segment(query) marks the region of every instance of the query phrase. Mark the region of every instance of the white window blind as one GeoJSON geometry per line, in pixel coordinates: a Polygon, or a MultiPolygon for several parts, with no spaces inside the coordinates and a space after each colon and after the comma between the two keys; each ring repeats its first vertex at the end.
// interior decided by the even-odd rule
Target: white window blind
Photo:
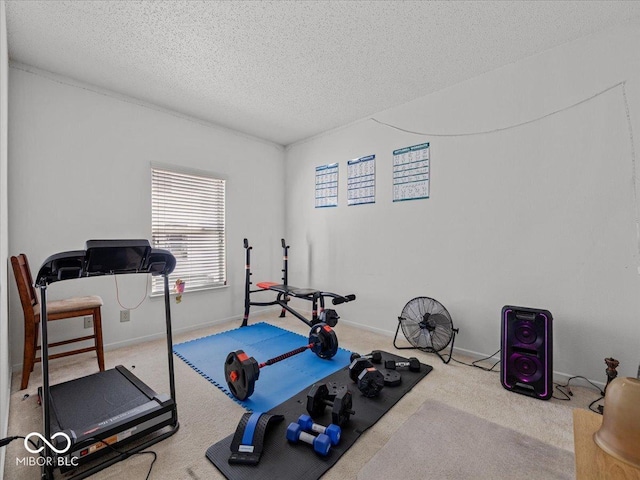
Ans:
{"type": "MultiPolygon", "coordinates": [[[[154,248],[168,249],[176,258],[176,267],[169,279],[171,289],[178,278],[185,282],[185,291],[192,291],[226,285],[225,222],[225,180],[206,176],[160,168],[152,167],[152,240],[154,248]]],[[[152,294],[163,292],[163,281],[161,277],[153,277],[152,294]]]]}

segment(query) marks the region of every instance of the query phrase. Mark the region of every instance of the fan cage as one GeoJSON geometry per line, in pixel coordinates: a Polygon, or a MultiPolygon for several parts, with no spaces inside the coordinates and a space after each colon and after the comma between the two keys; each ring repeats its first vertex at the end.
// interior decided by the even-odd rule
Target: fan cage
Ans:
{"type": "Polygon", "coordinates": [[[398,318],[399,322],[394,341],[394,346],[398,349],[417,349],[429,353],[436,353],[446,364],[450,361],[456,334],[458,330],[454,328],[451,316],[443,304],[432,298],[423,296],[413,298],[406,304],[398,318]],[[396,340],[400,328],[411,347],[397,347],[396,340]],[[451,344],[451,349],[446,360],[439,352],[451,344]]]}

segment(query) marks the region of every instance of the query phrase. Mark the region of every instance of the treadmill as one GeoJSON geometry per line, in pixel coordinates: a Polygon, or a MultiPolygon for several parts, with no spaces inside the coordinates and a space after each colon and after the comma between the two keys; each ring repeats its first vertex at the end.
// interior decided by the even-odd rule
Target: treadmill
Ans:
{"type": "Polygon", "coordinates": [[[108,370],[55,385],[49,385],[47,321],[41,321],[43,385],[38,390],[43,407],[44,439],[40,441],[42,460],[42,479],[53,479],[55,470],[60,470],[66,480],[85,478],[150,446],[174,434],[179,429],[175,391],[169,286],[169,274],[175,269],[176,259],[169,251],[152,248],[147,240],[91,240],[86,242],[85,250],[63,252],[48,257],[39,270],[35,284],[41,291],[41,319],[47,319],[46,296],[48,285],[64,280],[107,275],[135,274],[163,275],[168,366],[170,394],[158,394],[122,365],[108,370]],[[135,445],[127,450],[122,449],[122,445],[135,440],[135,445]]]}

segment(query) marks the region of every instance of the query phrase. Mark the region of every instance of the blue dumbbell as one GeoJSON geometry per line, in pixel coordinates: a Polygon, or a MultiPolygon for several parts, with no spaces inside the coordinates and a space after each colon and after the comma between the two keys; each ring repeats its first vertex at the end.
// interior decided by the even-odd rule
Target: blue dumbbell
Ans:
{"type": "Polygon", "coordinates": [[[297,423],[301,426],[303,430],[307,431],[311,431],[315,432],[319,434],[326,434],[330,438],[332,445],[336,445],[339,443],[341,435],[341,429],[338,425],[332,424],[326,427],[322,425],[314,423],[312,419],[309,415],[303,414],[299,418],[297,423]]]}
{"type": "Polygon", "coordinates": [[[313,435],[303,431],[301,426],[297,423],[291,422],[287,429],[286,436],[287,440],[293,443],[297,443],[299,441],[312,445],[315,451],[319,454],[324,456],[328,455],[331,445],[331,440],[326,434],[319,434],[317,437],[313,435]]]}

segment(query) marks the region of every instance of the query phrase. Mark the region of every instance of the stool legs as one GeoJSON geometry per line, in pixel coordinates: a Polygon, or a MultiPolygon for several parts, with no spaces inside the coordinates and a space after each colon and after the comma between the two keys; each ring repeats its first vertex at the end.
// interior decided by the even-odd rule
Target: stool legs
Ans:
{"type": "MultiPolygon", "coordinates": [[[[21,383],[20,390],[27,389],[31,371],[33,371],[36,358],[36,353],[39,334],[39,323],[29,322],[25,322],[24,341],[23,364],[22,372],[21,383]]],[[[97,307],[93,311],[94,344],[98,360],[99,371],[105,371],[101,315],[101,308],[97,307]]]]}
{"type": "Polygon", "coordinates": [[[101,320],[101,307],[94,308],[93,318],[93,322],[95,339],[95,346],[98,360],[99,370],[104,371],[105,370],[104,359],[103,342],[101,320]]]}
{"type": "Polygon", "coordinates": [[[25,338],[24,341],[23,364],[21,381],[21,385],[20,389],[23,390],[27,388],[29,380],[30,374],[33,370],[35,361],[35,354],[36,352],[35,345],[37,341],[36,329],[38,324],[31,322],[27,322],[25,325],[24,334],[25,338]]]}

